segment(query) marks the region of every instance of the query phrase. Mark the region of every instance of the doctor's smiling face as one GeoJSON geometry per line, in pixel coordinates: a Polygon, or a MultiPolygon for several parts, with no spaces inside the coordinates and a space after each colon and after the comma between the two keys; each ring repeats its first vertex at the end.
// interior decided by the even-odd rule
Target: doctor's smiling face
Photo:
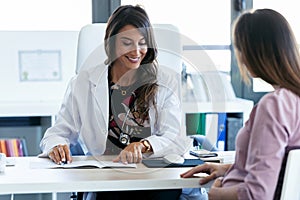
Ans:
{"type": "Polygon", "coordinates": [[[130,70],[134,70],[139,69],[138,72],[142,68],[146,70],[148,74],[156,76],[156,66],[157,48],[152,27],[147,14],[144,9],[138,6],[122,6],[115,10],[114,12],[108,20],[107,25],[106,31],[104,39],[105,50],[107,57],[105,64],[113,68],[118,69],[118,73],[125,73],[130,70]]]}
{"type": "Polygon", "coordinates": [[[123,27],[115,37],[115,48],[116,58],[113,65],[123,72],[124,73],[128,71],[129,70],[136,69],[140,66],[142,61],[145,57],[147,52],[147,45],[145,37],[141,34],[140,30],[131,25],[127,25],[123,27]]]}

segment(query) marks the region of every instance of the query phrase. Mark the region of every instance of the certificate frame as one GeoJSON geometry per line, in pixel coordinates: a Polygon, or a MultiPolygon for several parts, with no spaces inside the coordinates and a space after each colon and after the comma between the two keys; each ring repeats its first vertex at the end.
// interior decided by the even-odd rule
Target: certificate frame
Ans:
{"type": "Polygon", "coordinates": [[[61,55],[61,50],[18,50],[19,70],[19,79],[21,82],[32,81],[61,81],[62,79],[61,55]]]}

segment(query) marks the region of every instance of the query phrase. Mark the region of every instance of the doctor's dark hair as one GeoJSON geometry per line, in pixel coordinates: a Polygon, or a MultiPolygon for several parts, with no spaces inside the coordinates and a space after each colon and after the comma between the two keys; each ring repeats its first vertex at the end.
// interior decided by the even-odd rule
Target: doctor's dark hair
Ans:
{"type": "Polygon", "coordinates": [[[137,71],[137,75],[141,86],[135,102],[135,107],[138,111],[144,121],[148,115],[149,108],[152,104],[156,108],[155,96],[157,92],[158,85],[157,84],[157,46],[154,38],[154,34],[152,28],[149,18],[146,12],[141,6],[124,5],[117,8],[112,14],[108,20],[107,25],[105,36],[105,50],[108,57],[104,64],[111,66],[114,62],[116,58],[116,39],[115,41],[116,36],[124,26],[131,25],[137,28],[141,34],[145,39],[147,46],[147,52],[145,56],[141,62],[141,64],[137,71]]]}
{"type": "Polygon", "coordinates": [[[300,61],[299,48],[292,30],[287,20],[279,13],[270,9],[260,9],[252,11],[247,11],[240,16],[235,23],[233,31],[233,40],[239,67],[244,80],[249,81],[249,74],[262,79],[270,84],[289,89],[300,97],[300,61]]]}

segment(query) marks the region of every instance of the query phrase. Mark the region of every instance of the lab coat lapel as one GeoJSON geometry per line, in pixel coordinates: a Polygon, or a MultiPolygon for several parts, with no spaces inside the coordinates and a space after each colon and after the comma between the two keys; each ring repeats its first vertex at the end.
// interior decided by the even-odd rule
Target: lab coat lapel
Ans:
{"type": "Polygon", "coordinates": [[[101,114],[105,123],[105,124],[102,125],[106,127],[108,123],[108,109],[109,103],[108,94],[108,81],[107,77],[108,73],[107,66],[99,66],[97,69],[90,74],[90,82],[91,80],[93,86],[91,89],[91,91],[95,99],[98,106],[95,111],[99,117],[101,114]]]}

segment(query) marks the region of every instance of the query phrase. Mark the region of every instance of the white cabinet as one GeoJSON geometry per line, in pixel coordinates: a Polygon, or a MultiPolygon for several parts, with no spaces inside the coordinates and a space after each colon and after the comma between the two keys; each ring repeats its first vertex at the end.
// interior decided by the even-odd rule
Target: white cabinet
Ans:
{"type": "Polygon", "coordinates": [[[182,109],[183,109],[182,124],[182,134],[197,137],[197,135],[205,135],[207,140],[214,146],[215,146],[221,150],[235,150],[235,143],[236,135],[238,131],[248,119],[254,104],[253,102],[245,99],[236,98],[236,100],[224,102],[183,102],[182,109]]]}
{"type": "Polygon", "coordinates": [[[246,122],[248,119],[251,111],[253,107],[253,101],[248,100],[239,98],[235,98],[237,99],[235,101],[221,102],[183,102],[182,106],[183,114],[183,124],[186,124],[185,118],[186,114],[193,113],[241,113],[243,117],[243,121],[246,122]]]}

